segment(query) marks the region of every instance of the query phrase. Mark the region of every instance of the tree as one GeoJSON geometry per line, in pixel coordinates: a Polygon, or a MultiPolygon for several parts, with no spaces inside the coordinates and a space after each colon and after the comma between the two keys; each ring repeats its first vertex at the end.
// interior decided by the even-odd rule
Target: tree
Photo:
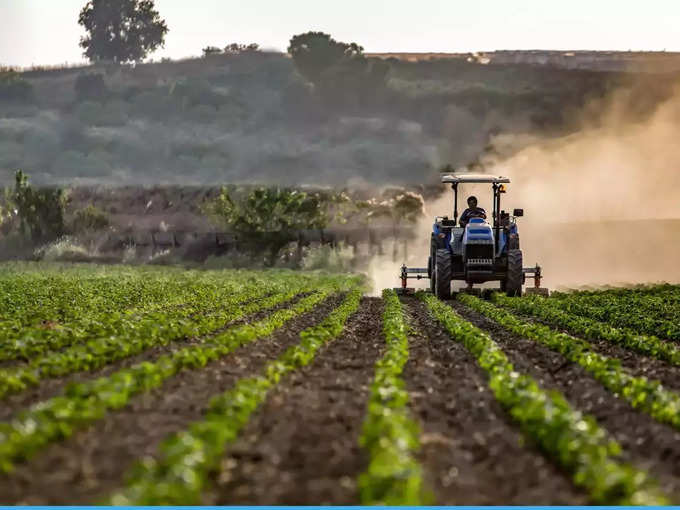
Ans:
{"type": "Polygon", "coordinates": [[[27,175],[20,170],[15,173],[15,187],[12,197],[12,201],[16,209],[22,234],[34,242],[51,241],[63,234],[65,229],[64,216],[66,197],[63,191],[57,188],[50,188],[34,189],[29,183],[27,175]]]}
{"type": "Polygon", "coordinates": [[[89,0],[81,11],[77,22],[87,30],[87,35],[81,38],[80,45],[84,50],[84,55],[91,61],[105,60],[120,63],[143,60],[151,52],[164,45],[164,39],[168,29],[166,23],[155,9],[154,0],[89,0]]]}
{"type": "Polygon", "coordinates": [[[257,187],[247,192],[239,192],[233,188],[224,187],[215,201],[208,204],[207,209],[220,223],[224,223],[250,245],[253,252],[269,251],[270,263],[273,264],[280,250],[288,243],[296,239],[297,230],[324,228],[328,221],[326,202],[321,194],[281,188],[257,187]]]}
{"type": "Polygon", "coordinates": [[[310,32],[293,36],[290,41],[288,51],[292,58],[298,71],[310,82],[318,84],[324,72],[342,63],[356,59],[363,59],[363,48],[355,43],[345,43],[336,41],[328,33],[310,32]]]}

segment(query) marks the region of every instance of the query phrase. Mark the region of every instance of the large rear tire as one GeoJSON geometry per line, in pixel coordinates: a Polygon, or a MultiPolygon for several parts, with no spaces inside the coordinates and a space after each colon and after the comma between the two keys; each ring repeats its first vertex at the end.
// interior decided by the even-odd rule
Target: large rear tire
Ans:
{"type": "Polygon", "coordinates": [[[451,283],[452,269],[451,271],[452,260],[451,253],[446,249],[437,249],[434,264],[434,294],[440,299],[450,299],[451,295],[451,283]]]}
{"type": "Polygon", "coordinates": [[[508,296],[515,297],[520,297],[522,293],[523,277],[523,266],[522,251],[518,249],[508,250],[508,257],[507,278],[504,286],[502,286],[508,296]]]}

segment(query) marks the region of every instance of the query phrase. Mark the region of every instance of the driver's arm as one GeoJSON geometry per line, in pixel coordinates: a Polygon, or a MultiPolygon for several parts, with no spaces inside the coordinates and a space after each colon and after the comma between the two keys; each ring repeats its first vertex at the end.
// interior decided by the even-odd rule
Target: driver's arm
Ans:
{"type": "Polygon", "coordinates": [[[462,214],[459,221],[460,226],[464,228],[468,222],[469,220],[469,216],[471,211],[468,207],[468,209],[465,209],[465,210],[462,214]]]}

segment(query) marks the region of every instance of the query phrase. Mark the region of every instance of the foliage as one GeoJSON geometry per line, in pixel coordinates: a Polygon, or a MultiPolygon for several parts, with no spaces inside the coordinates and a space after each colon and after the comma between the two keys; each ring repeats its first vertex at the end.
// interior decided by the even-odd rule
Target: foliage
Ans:
{"type": "Polygon", "coordinates": [[[552,302],[559,303],[560,308],[572,314],[612,324],[618,327],[625,327],[647,335],[655,335],[674,340],[680,340],[680,288],[677,286],[667,285],[646,286],[630,289],[612,289],[604,291],[590,291],[565,294],[557,294],[552,302]]]}
{"type": "Polygon", "coordinates": [[[363,54],[363,47],[355,43],[346,43],[337,41],[328,34],[320,32],[307,32],[292,37],[288,49],[297,69],[303,77],[316,86],[328,105],[349,108],[361,107],[365,98],[374,100],[383,93],[389,68],[387,63],[379,59],[367,60],[363,54]]]}
{"type": "Polygon", "coordinates": [[[90,203],[87,207],[77,210],[71,223],[71,230],[76,233],[86,231],[102,230],[109,226],[109,220],[107,215],[103,211],[91,204],[90,203]]]}
{"type": "Polygon", "coordinates": [[[0,71],[0,102],[28,102],[33,96],[33,87],[30,82],[23,78],[20,73],[10,70],[6,71],[0,71]]]}
{"type": "Polygon", "coordinates": [[[129,477],[127,487],[110,498],[108,504],[123,505],[201,504],[201,495],[209,482],[211,471],[218,467],[226,446],[235,439],[248,422],[251,416],[267,396],[269,390],[276,386],[285,375],[310,363],[322,346],[340,335],[349,316],[357,310],[361,297],[361,290],[355,288],[347,295],[342,304],[317,325],[306,329],[300,333],[301,343],[286,350],[279,358],[268,363],[260,376],[243,378],[237,381],[234,388],[214,398],[209,405],[206,417],[185,431],[170,437],[163,442],[157,459],[138,464],[129,477]]]}
{"type": "Polygon", "coordinates": [[[666,389],[657,381],[650,380],[645,377],[635,377],[621,367],[620,361],[594,352],[587,341],[554,331],[546,326],[523,321],[507,311],[468,295],[462,295],[458,298],[465,304],[482,314],[494,320],[513,333],[532,339],[561,354],[569,361],[580,365],[605,387],[630,403],[633,408],[643,411],[659,422],[668,424],[680,430],[680,394],[666,389]]]}
{"type": "Polygon", "coordinates": [[[641,335],[633,331],[622,328],[615,327],[609,324],[566,312],[564,304],[561,300],[552,300],[540,298],[512,298],[494,293],[493,300],[502,306],[524,314],[528,314],[539,318],[543,321],[552,326],[564,329],[574,334],[581,335],[588,339],[603,339],[639,353],[657,358],[676,366],[680,366],[680,349],[672,343],[663,341],[654,336],[641,335]]]}
{"type": "MultiPolygon", "coordinates": [[[[239,307],[236,317],[272,306],[302,291],[312,292],[290,306],[273,312],[264,319],[234,326],[225,330],[219,329],[236,316],[222,317],[219,321],[210,313],[203,316],[213,306],[217,307],[213,313],[220,314],[222,299],[207,292],[203,299],[207,300],[194,310],[195,332],[215,333],[199,342],[177,349],[150,362],[144,362],[95,380],[72,384],[63,393],[21,413],[11,422],[0,424],[0,471],[11,471],[16,461],[26,458],[53,441],[70,436],[78,429],[104,416],[107,411],[122,408],[134,395],[153,389],[180,371],[199,367],[228,354],[245,344],[266,336],[300,314],[308,312],[331,293],[356,287],[358,279],[339,277],[303,277],[302,286],[291,285],[291,279],[300,280],[300,274],[281,273],[282,278],[257,282],[257,286],[262,292],[273,291],[269,299],[251,301],[243,313],[239,307]]],[[[211,272],[209,278],[221,288],[223,275],[211,272]]],[[[242,301],[253,291],[245,289],[236,299],[242,301]]],[[[155,318],[156,328],[164,322],[164,314],[155,318]]],[[[173,326],[181,329],[183,320],[173,326]]],[[[89,366],[89,360],[83,359],[84,366],[89,366]]],[[[246,281],[251,273],[243,273],[246,281]]],[[[147,330],[147,334],[153,334],[154,330],[147,330]]]]}
{"type": "MultiPolygon", "coordinates": [[[[289,279],[285,278],[276,283],[267,285],[261,280],[254,285],[244,285],[239,293],[229,286],[225,286],[208,295],[201,295],[204,301],[190,302],[176,309],[155,311],[144,316],[133,319],[115,313],[93,332],[75,339],[68,329],[61,335],[44,335],[44,337],[57,340],[36,345],[28,364],[17,367],[0,368],[0,398],[37,384],[42,379],[61,376],[80,371],[91,371],[112,362],[133,356],[155,346],[165,345],[177,339],[199,337],[218,329],[225,324],[245,316],[280,304],[300,293],[311,288],[292,285],[289,279]],[[65,349],[53,352],[52,347],[60,343],[68,345],[65,349]]],[[[24,355],[26,346],[22,336],[16,344],[24,355]]]]}
{"type": "Polygon", "coordinates": [[[12,201],[16,208],[22,234],[34,242],[43,242],[55,239],[63,234],[65,229],[64,216],[66,197],[63,191],[57,188],[34,189],[29,183],[28,176],[20,170],[15,173],[15,187],[12,197],[12,201]]]}
{"type": "Polygon", "coordinates": [[[403,505],[422,505],[428,503],[431,497],[424,488],[422,468],[414,456],[419,448],[419,427],[410,416],[408,409],[408,395],[401,374],[409,356],[408,345],[402,308],[399,299],[394,291],[386,289],[382,292],[385,305],[383,317],[383,332],[387,345],[386,353],[376,364],[374,381],[371,387],[371,394],[359,444],[368,452],[369,465],[359,478],[359,488],[362,504],[403,505]]]}
{"type": "Polygon", "coordinates": [[[99,101],[104,100],[109,95],[109,91],[102,74],[98,73],[84,73],[77,76],[74,84],[74,88],[78,101],[87,101],[85,100],[99,101]]]}
{"type": "Polygon", "coordinates": [[[207,205],[207,211],[220,222],[226,225],[234,232],[247,241],[251,242],[253,251],[269,251],[272,265],[282,247],[295,239],[297,230],[324,228],[328,220],[323,198],[320,193],[310,193],[292,189],[257,187],[240,194],[233,188],[224,187],[217,199],[207,205]]]}
{"type": "Polygon", "coordinates": [[[292,36],[288,50],[299,72],[309,81],[316,84],[320,82],[323,73],[336,66],[354,59],[362,58],[363,48],[355,43],[349,43],[338,42],[329,35],[321,32],[309,32],[292,36]]]}
{"type": "MultiPolygon", "coordinates": [[[[489,386],[500,403],[520,426],[524,434],[539,445],[543,451],[570,473],[575,484],[586,489],[592,502],[597,504],[636,505],[658,505],[667,504],[665,497],[645,473],[623,462],[621,446],[615,441],[599,426],[594,418],[573,409],[561,393],[544,391],[535,380],[527,375],[518,373],[498,345],[485,333],[459,316],[448,306],[431,295],[420,294],[433,315],[441,322],[454,339],[464,345],[489,377],[489,386]]],[[[461,295],[461,301],[479,311],[485,303],[468,295],[461,295]]]]}
{"type": "Polygon", "coordinates": [[[133,61],[138,62],[144,59],[148,54],[164,44],[165,36],[169,28],[156,10],[153,0],[89,0],[80,12],[78,23],[86,29],[87,35],[81,38],[80,45],[84,50],[84,56],[91,61],[101,60],[122,63],[133,61]]]}
{"type": "Polygon", "coordinates": [[[234,43],[229,43],[224,49],[224,53],[237,54],[247,52],[254,52],[259,50],[259,44],[255,43],[246,44],[234,43]]]}
{"type": "Polygon", "coordinates": [[[213,46],[207,46],[202,49],[202,55],[205,59],[206,58],[213,55],[217,55],[222,53],[222,51],[220,48],[213,46]]]}

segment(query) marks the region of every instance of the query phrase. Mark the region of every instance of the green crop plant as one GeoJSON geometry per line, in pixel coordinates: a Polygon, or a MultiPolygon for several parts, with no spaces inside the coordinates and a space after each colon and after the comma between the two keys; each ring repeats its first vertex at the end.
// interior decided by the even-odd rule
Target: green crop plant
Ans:
{"type": "Polygon", "coordinates": [[[458,298],[470,308],[494,320],[508,330],[516,334],[533,340],[564,356],[568,361],[579,364],[607,389],[625,400],[634,408],[643,411],[656,420],[680,429],[680,394],[666,389],[657,381],[650,380],[645,377],[635,377],[621,367],[619,360],[602,355],[592,351],[592,346],[585,341],[560,332],[555,331],[546,326],[526,322],[507,311],[469,295],[462,295],[458,298]]]}
{"type": "Polygon", "coordinates": [[[15,462],[26,458],[53,441],[69,436],[76,430],[103,417],[109,411],[123,407],[133,396],[161,385],[163,381],[184,370],[201,367],[232,352],[239,347],[255,340],[269,335],[289,321],[302,314],[310,311],[331,293],[355,287],[360,281],[354,278],[344,278],[340,281],[332,280],[319,282],[319,288],[290,307],[275,311],[266,318],[256,322],[232,327],[202,343],[185,347],[160,357],[152,362],[144,362],[95,380],[69,385],[63,394],[38,404],[21,413],[10,422],[0,424],[0,471],[11,471],[15,462]]]}
{"type": "MultiPolygon", "coordinates": [[[[448,306],[431,295],[421,294],[420,298],[424,301],[432,314],[439,320],[455,341],[460,342],[475,358],[480,367],[487,373],[490,388],[498,401],[520,427],[524,435],[539,446],[554,462],[570,473],[575,484],[586,489],[592,502],[596,504],[637,505],[658,505],[667,504],[667,500],[647,474],[623,462],[620,445],[610,437],[605,430],[598,426],[594,418],[583,414],[571,407],[563,395],[557,392],[543,390],[532,377],[517,372],[500,347],[485,333],[458,315],[448,306]]],[[[465,304],[487,303],[467,295],[460,298],[465,304]]]]}
{"type": "Polygon", "coordinates": [[[602,339],[639,353],[665,361],[676,366],[680,366],[680,349],[672,343],[663,341],[654,336],[642,335],[628,329],[618,328],[606,323],[563,311],[560,301],[556,303],[542,298],[511,298],[495,293],[492,300],[505,308],[536,317],[554,327],[562,328],[574,334],[593,340],[602,339]]]}
{"type": "Polygon", "coordinates": [[[431,499],[429,492],[424,486],[422,468],[415,456],[419,448],[419,426],[411,417],[408,410],[408,395],[401,374],[409,356],[408,341],[401,303],[394,291],[387,289],[382,292],[385,305],[383,317],[383,332],[387,346],[386,352],[377,364],[366,416],[359,445],[368,453],[369,463],[365,472],[360,475],[358,482],[362,504],[409,505],[426,505],[431,499]]]}
{"type": "Polygon", "coordinates": [[[191,425],[188,429],[165,440],[157,457],[145,459],[132,472],[126,487],[110,497],[107,503],[117,505],[195,505],[201,503],[201,495],[208,483],[211,472],[216,470],[228,444],[233,441],[248,422],[252,414],[266,398],[270,390],[277,385],[286,374],[310,363],[321,346],[340,335],[349,316],[358,309],[362,292],[359,288],[349,291],[342,304],[317,325],[300,332],[301,343],[286,350],[279,358],[268,363],[261,376],[240,379],[232,389],[212,400],[205,418],[191,425]]]}

